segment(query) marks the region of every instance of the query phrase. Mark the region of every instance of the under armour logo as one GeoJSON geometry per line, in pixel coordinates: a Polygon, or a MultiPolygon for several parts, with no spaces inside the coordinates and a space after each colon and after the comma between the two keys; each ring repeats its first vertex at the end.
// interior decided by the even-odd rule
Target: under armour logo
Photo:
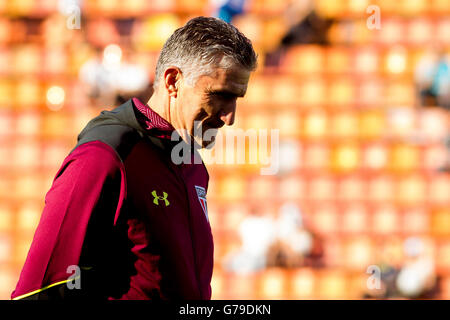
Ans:
{"type": "Polygon", "coordinates": [[[156,192],[156,190],[153,190],[151,194],[153,195],[154,199],[153,198],[153,202],[155,205],[159,205],[159,200],[163,200],[166,206],[166,207],[170,205],[170,203],[167,198],[168,196],[169,195],[165,192],[163,192],[163,196],[158,196],[156,192]]]}

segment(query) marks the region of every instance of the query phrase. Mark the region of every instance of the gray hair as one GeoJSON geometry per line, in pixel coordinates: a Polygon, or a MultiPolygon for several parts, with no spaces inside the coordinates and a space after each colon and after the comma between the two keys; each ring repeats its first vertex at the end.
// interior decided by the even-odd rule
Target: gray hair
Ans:
{"type": "Polygon", "coordinates": [[[215,67],[228,68],[235,64],[250,71],[256,70],[257,62],[257,57],[250,40],[243,35],[236,27],[219,19],[211,17],[197,17],[188,21],[185,26],[177,29],[169,38],[165,43],[161,51],[156,67],[154,83],[154,89],[158,86],[165,71],[168,67],[173,66],[177,67],[181,70],[189,85],[194,85],[199,76],[212,73],[215,67]]]}

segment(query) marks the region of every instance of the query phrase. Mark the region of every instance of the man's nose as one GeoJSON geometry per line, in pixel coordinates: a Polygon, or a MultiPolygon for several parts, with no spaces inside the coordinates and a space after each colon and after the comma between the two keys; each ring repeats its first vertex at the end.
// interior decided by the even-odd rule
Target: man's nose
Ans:
{"type": "Polygon", "coordinates": [[[235,117],[235,112],[236,108],[234,105],[234,107],[230,109],[225,111],[225,110],[221,112],[221,114],[220,119],[228,126],[229,126],[233,125],[235,117]]]}

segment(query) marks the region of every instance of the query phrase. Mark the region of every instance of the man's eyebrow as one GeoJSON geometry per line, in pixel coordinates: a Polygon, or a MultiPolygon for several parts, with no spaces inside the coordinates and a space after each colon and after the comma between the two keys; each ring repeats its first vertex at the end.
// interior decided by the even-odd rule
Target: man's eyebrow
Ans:
{"type": "Polygon", "coordinates": [[[209,89],[206,91],[210,94],[223,94],[235,97],[244,97],[245,93],[242,91],[240,91],[237,93],[233,91],[225,89],[209,89]]]}

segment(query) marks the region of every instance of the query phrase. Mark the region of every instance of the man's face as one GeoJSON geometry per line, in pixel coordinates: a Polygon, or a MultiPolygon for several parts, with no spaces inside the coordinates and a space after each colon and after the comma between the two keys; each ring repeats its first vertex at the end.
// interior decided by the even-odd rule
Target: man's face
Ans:
{"type": "Polygon", "coordinates": [[[184,83],[183,90],[179,92],[181,111],[183,114],[185,128],[190,135],[198,145],[204,148],[213,143],[218,129],[224,125],[232,125],[234,122],[237,98],[245,96],[250,75],[250,71],[244,69],[236,66],[226,69],[220,68],[216,68],[213,73],[207,75],[203,75],[198,78],[194,86],[189,86],[184,83]],[[204,133],[208,130],[213,130],[213,132],[209,131],[207,139],[203,139],[204,133]]]}

